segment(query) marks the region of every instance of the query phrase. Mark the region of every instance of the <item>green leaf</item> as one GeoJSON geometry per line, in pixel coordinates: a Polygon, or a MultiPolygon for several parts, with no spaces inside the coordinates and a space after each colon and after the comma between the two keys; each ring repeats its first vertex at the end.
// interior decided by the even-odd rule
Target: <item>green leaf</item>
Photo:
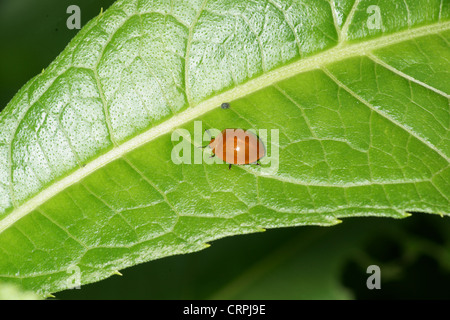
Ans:
{"type": "MultiPolygon", "coordinates": [[[[443,1],[377,1],[375,10],[371,1],[321,0],[280,1],[120,1],[88,23],[48,68],[25,85],[0,115],[0,279],[46,294],[106,278],[123,268],[165,256],[202,250],[208,241],[231,235],[256,232],[269,228],[303,225],[334,225],[343,217],[365,216],[406,217],[412,210],[449,215],[450,147],[449,75],[450,71],[450,3],[443,1]],[[267,129],[268,136],[260,135],[269,151],[262,166],[234,166],[230,171],[226,164],[175,164],[170,155],[178,142],[171,139],[172,132],[180,127],[184,136],[210,128],[267,129]],[[231,108],[222,111],[220,104],[229,101],[231,108]],[[202,120],[202,130],[195,127],[194,120],[202,120]]],[[[199,139],[192,140],[194,145],[205,144],[199,139]]],[[[192,153],[201,151],[191,145],[192,153]]]]}

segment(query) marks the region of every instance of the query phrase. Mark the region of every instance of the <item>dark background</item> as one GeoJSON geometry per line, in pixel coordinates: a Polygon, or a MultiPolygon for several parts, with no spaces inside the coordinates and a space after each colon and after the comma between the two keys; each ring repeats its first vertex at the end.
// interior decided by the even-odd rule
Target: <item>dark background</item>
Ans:
{"type": "MultiPolygon", "coordinates": [[[[367,299],[450,299],[450,218],[418,213],[405,220],[374,218],[352,218],[335,227],[301,227],[272,230],[259,234],[231,237],[213,242],[211,248],[194,254],[170,257],[136,266],[122,271],[124,277],[114,276],[99,283],[83,286],[81,290],[71,290],[54,294],[59,299],[203,299],[214,298],[235,299],[342,299],[346,298],[367,299]],[[371,263],[381,267],[381,290],[368,290],[366,286],[366,269],[371,263]]],[[[77,31],[66,29],[66,10],[69,5],[76,4],[81,8],[82,25],[112,4],[112,0],[0,0],[0,111],[4,108],[18,90],[31,78],[42,71],[64,48],[77,31]]]]}

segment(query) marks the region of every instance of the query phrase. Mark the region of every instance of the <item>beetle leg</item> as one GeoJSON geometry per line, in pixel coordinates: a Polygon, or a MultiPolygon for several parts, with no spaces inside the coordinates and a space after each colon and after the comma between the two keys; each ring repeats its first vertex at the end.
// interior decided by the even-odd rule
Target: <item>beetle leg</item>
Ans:
{"type": "Polygon", "coordinates": [[[229,164],[229,169],[231,169],[232,164],[229,164]]]}
{"type": "Polygon", "coordinates": [[[209,158],[213,158],[217,155],[214,154],[209,157],[209,158]]]}
{"type": "Polygon", "coordinates": [[[256,163],[256,165],[261,166],[261,162],[260,164],[258,160],[256,163]]]}

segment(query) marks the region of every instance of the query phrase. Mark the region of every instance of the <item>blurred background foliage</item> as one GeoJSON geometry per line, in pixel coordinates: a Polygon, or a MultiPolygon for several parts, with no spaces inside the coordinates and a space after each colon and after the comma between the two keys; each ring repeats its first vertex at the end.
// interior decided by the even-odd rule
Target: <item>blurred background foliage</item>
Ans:
{"type": "MultiPolygon", "coordinates": [[[[343,223],[334,227],[304,227],[269,230],[264,233],[226,238],[213,242],[212,247],[197,253],[170,257],[136,266],[122,271],[123,276],[115,276],[101,282],[84,286],[79,290],[69,290],[55,294],[57,299],[450,299],[450,218],[416,213],[412,217],[402,220],[375,218],[360,218],[344,219],[343,223]],[[381,290],[370,290],[366,288],[367,266],[376,264],[381,268],[381,290]]],[[[81,8],[82,25],[111,5],[113,0],[0,0],[0,110],[4,108],[18,90],[31,78],[42,71],[64,48],[77,31],[66,29],[67,7],[74,3],[81,8]]],[[[1,298],[7,298],[8,292],[18,292],[16,288],[3,288],[1,298]]],[[[9,298],[21,297],[15,294],[9,298]]]]}

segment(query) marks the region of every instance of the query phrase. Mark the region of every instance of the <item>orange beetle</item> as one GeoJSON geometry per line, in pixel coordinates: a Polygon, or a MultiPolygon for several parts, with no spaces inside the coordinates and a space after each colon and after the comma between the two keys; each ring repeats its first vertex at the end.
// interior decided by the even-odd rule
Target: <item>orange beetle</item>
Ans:
{"type": "Polygon", "coordinates": [[[224,129],[219,135],[214,138],[212,138],[208,146],[212,149],[213,156],[217,156],[224,161],[229,164],[229,169],[231,169],[232,164],[238,165],[251,164],[255,163],[255,164],[260,165],[258,160],[265,156],[265,147],[262,141],[254,134],[248,131],[244,131],[243,129],[224,129]]]}

